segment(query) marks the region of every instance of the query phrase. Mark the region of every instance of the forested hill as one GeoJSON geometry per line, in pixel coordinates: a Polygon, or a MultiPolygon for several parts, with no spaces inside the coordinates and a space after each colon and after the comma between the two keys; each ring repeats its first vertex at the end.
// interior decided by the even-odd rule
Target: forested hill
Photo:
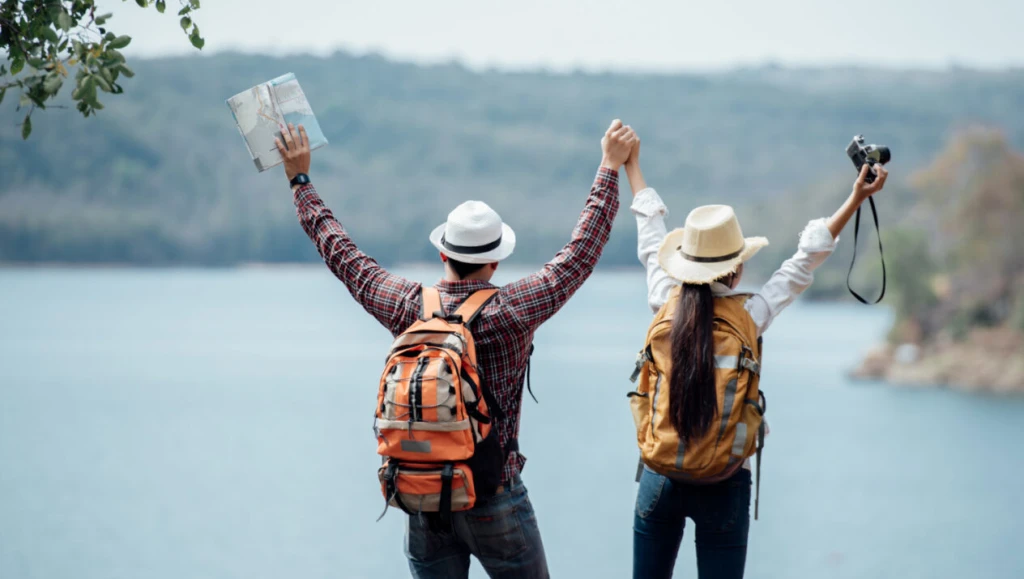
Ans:
{"type": "MultiPolygon", "coordinates": [[[[637,129],[643,140],[642,158],[650,184],[659,188],[673,209],[673,224],[680,223],[691,206],[712,200],[736,204],[748,234],[768,234],[777,256],[792,250],[802,222],[831,210],[848,191],[854,172],[843,150],[855,132],[893,148],[893,175],[904,176],[929,162],[956,128],[977,123],[1000,127],[1014,146],[1024,145],[1024,72],[901,72],[854,69],[795,70],[766,68],[711,74],[649,75],[474,72],[457,65],[425,67],[339,53],[328,58],[232,55],[135,61],[136,76],[96,119],[83,119],[72,109],[41,111],[34,118],[35,131],[26,143],[20,139],[15,97],[0,104],[0,262],[122,262],[144,264],[229,264],[250,261],[311,261],[318,258],[296,223],[289,192],[280,169],[259,175],[250,161],[224,100],[252,85],[290,71],[297,74],[331,144],[314,154],[313,177],[320,191],[363,248],[387,263],[433,258],[426,234],[460,201],[473,198],[490,202],[519,233],[518,261],[535,265],[550,256],[568,237],[600,159],[599,139],[612,118],[620,117],[637,129]]],[[[603,264],[634,263],[634,229],[628,212],[629,192],[624,182],[623,210],[603,264]]],[[[888,220],[903,206],[897,182],[882,204],[888,220]]]]}

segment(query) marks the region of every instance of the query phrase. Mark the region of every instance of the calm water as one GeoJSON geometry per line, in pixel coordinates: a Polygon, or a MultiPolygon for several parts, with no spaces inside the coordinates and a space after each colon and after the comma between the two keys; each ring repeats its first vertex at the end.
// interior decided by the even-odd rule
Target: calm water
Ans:
{"type": "MultiPolygon", "coordinates": [[[[408,577],[402,550],[403,518],[396,510],[376,524],[381,508],[371,423],[377,377],[390,336],[354,304],[343,286],[320,267],[270,270],[186,271],[0,270],[0,576],[4,579],[353,578],[408,577]]],[[[913,391],[847,382],[842,373],[884,332],[889,319],[882,309],[800,304],[785,313],[767,335],[764,380],[773,431],[765,452],[760,520],[752,525],[748,578],[969,577],[1024,577],[1024,402],[931,390],[913,391]]],[[[524,405],[522,447],[530,459],[524,476],[539,516],[554,577],[629,577],[636,452],[626,397],[627,376],[647,322],[642,273],[598,274],[537,337],[533,385],[541,403],[524,405]]],[[[688,528],[676,576],[695,577],[692,528],[688,528]]],[[[435,270],[406,272],[413,277],[434,281],[435,270]]]]}

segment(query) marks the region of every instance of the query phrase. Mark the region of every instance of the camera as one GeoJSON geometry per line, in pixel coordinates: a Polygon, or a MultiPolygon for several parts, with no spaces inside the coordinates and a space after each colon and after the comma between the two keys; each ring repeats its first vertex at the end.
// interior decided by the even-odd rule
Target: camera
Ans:
{"type": "MultiPolygon", "coordinates": [[[[865,138],[861,135],[856,135],[846,149],[848,154],[859,174],[864,163],[870,166],[877,164],[884,165],[890,161],[891,157],[890,151],[888,147],[871,144],[865,145],[865,138]]],[[[873,170],[868,172],[865,178],[865,182],[872,183],[877,176],[873,170]]]]}

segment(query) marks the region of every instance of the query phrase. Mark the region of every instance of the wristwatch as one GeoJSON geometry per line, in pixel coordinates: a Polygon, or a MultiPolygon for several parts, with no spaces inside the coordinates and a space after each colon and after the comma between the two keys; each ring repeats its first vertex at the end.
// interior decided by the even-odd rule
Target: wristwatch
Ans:
{"type": "Polygon", "coordinates": [[[289,181],[292,187],[297,186],[308,184],[311,182],[309,176],[304,173],[299,173],[289,181]]]}

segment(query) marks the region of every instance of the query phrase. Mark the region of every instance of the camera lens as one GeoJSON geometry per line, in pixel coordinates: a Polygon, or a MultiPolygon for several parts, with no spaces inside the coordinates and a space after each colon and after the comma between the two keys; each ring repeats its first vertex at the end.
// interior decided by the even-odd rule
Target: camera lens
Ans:
{"type": "Polygon", "coordinates": [[[885,146],[878,146],[877,148],[879,156],[879,162],[884,165],[888,163],[891,158],[890,149],[885,146]]]}

